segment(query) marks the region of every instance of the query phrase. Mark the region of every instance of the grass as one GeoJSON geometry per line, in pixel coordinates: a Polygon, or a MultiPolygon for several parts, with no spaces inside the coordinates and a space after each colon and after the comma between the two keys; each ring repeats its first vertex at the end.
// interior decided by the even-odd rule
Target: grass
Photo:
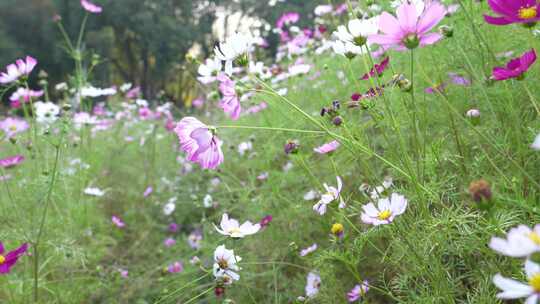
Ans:
{"type": "MultiPolygon", "coordinates": [[[[457,14],[442,21],[454,28],[454,37],[415,52],[414,80],[411,78],[410,54],[391,52],[391,67],[379,81],[388,82],[398,72],[413,81],[414,96],[395,87],[386,89],[383,96],[373,99],[370,109],[341,107],[342,126],[336,127],[318,113],[335,99],[345,103],[352,93],[367,91],[370,82],[355,80],[372,66],[369,58],[349,60],[329,55],[306,57],[314,66],[308,75],[287,80],[287,99],[260,92],[250,102],[267,101],[269,108],[257,114],[243,117],[235,125],[327,131],[321,134],[230,128],[217,130],[224,143],[225,163],[216,171],[203,171],[177,159],[176,137],[164,129],[160,121],[125,121],[92,136],[89,126],[77,130],[69,119],[61,119],[47,135],[26,132],[14,143],[3,142],[0,155],[22,154],[28,159],[22,166],[8,170],[13,178],[1,184],[0,199],[2,226],[0,240],[10,249],[25,241],[34,246],[50,190],[50,202],[39,247],[39,303],[219,303],[213,294],[214,280],[204,272],[212,267],[213,250],[222,243],[242,257],[240,280],[227,289],[225,297],[237,303],[290,303],[303,294],[307,273],[317,269],[322,279],[320,293],[309,303],[345,303],[347,291],[366,278],[373,285],[366,298],[367,303],[496,303],[496,289],[490,280],[496,272],[523,279],[521,263],[494,253],[487,245],[491,238],[520,223],[530,225],[539,222],[540,183],[539,154],[528,147],[540,128],[534,106],[538,75],[535,65],[524,80],[492,83],[485,80],[492,67],[506,61],[493,59],[494,54],[515,49],[516,56],[540,43],[528,30],[518,26],[494,27],[481,22],[481,13],[488,11],[486,4],[468,1],[457,14]],[[364,183],[377,187],[387,175],[394,178],[392,191],[406,195],[410,207],[390,225],[371,227],[359,222],[361,207],[370,197],[358,188],[364,183]],[[223,238],[213,228],[225,211],[236,219],[256,221],[270,214],[274,220],[262,232],[238,241],[223,238]],[[311,210],[315,201],[305,201],[302,196],[311,189],[322,190],[322,183],[335,184],[335,176],[342,176],[347,209],[338,209],[336,204],[322,217],[311,210]],[[493,192],[490,210],[482,210],[471,200],[467,190],[470,182],[482,178],[490,182],[493,192]],[[450,85],[444,94],[425,94],[423,89],[447,80],[447,72],[457,72],[473,80],[469,87],[450,85]],[[343,145],[332,155],[316,155],[311,149],[337,137],[343,145]],[[187,244],[188,235],[197,228],[204,234],[201,249],[193,250],[187,244]],[[290,138],[300,141],[299,153],[286,155],[282,148],[290,138]],[[337,221],[346,227],[343,240],[330,236],[330,226],[337,221]],[[180,274],[167,274],[166,265],[181,259],[186,269],[180,274]],[[82,194],[90,184],[108,190],[102,198],[82,194]],[[481,109],[480,124],[474,125],[463,113],[472,108],[481,109]],[[163,205],[176,196],[176,209],[170,217],[162,214],[163,205]],[[243,141],[251,141],[254,149],[241,156],[235,148],[243,141]],[[313,254],[300,258],[299,250],[317,242],[319,248],[313,254]],[[110,216],[119,214],[127,225],[123,230],[112,226],[110,216]],[[177,234],[168,233],[167,224],[174,222],[182,226],[177,234]],[[203,198],[210,193],[216,207],[204,208],[203,198]],[[162,243],[168,237],[175,237],[177,244],[167,249],[162,243]],[[89,169],[73,168],[72,159],[80,159],[89,169]],[[147,199],[142,194],[149,185],[155,190],[147,199]],[[201,259],[200,267],[188,262],[195,255],[201,259]],[[256,177],[266,171],[269,179],[260,182],[256,177]],[[130,270],[127,279],[120,276],[119,269],[130,270]],[[54,170],[56,148],[59,152],[58,170],[54,170]],[[211,184],[215,177],[222,181],[217,187],[211,184]],[[123,140],[128,135],[136,139],[130,143],[123,140]],[[290,162],[293,169],[282,170],[290,162]],[[313,80],[316,70],[322,74],[313,80]]],[[[0,302],[31,303],[34,296],[34,255],[23,257],[10,274],[0,277],[0,302]]],[[[212,101],[208,106],[209,113],[177,113],[178,117],[193,114],[205,122],[220,125],[230,124],[212,101]]],[[[111,108],[118,109],[120,100],[112,100],[111,108]]]]}

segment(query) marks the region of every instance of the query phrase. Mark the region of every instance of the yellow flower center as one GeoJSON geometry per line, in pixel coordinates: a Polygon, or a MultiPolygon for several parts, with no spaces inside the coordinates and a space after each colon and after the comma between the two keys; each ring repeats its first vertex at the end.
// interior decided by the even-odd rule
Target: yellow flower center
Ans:
{"type": "Polygon", "coordinates": [[[5,262],[6,258],[4,256],[0,255],[0,265],[1,265],[5,262]]]}
{"type": "Polygon", "coordinates": [[[533,7],[520,8],[518,14],[520,19],[531,19],[536,17],[537,15],[537,10],[535,6],[531,6],[533,7]]]}
{"type": "Polygon", "coordinates": [[[15,132],[13,131],[17,131],[17,126],[15,125],[11,125],[10,127],[9,125],[9,130],[15,132]]]}
{"type": "Polygon", "coordinates": [[[387,220],[392,214],[393,213],[389,210],[386,210],[379,212],[378,217],[379,220],[387,220]]]}
{"type": "Polygon", "coordinates": [[[536,273],[538,274],[534,274],[529,280],[529,285],[533,288],[535,292],[540,292],[540,273],[536,273]]]}
{"type": "Polygon", "coordinates": [[[344,230],[344,229],[343,225],[339,223],[336,223],[332,225],[331,230],[332,234],[336,235],[341,234],[344,230]]]}
{"type": "Polygon", "coordinates": [[[241,232],[239,228],[240,227],[234,227],[236,228],[232,228],[228,230],[228,233],[231,234],[239,234],[241,232]]]}
{"type": "Polygon", "coordinates": [[[535,232],[531,232],[528,236],[530,240],[532,240],[535,244],[540,245],[540,235],[535,232]]]}

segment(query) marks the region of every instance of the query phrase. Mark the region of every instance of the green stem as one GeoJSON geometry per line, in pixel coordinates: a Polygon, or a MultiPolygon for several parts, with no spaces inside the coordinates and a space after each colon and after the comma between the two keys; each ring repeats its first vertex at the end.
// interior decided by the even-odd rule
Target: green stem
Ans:
{"type": "Polygon", "coordinates": [[[233,125],[226,125],[222,126],[218,126],[215,128],[219,129],[223,129],[227,128],[234,129],[243,129],[264,130],[275,131],[292,132],[300,133],[319,134],[326,134],[326,132],[322,131],[311,130],[293,129],[288,128],[270,127],[245,126],[233,125]]]}
{"type": "Polygon", "coordinates": [[[34,258],[34,302],[37,303],[39,302],[38,284],[39,272],[39,246],[40,242],[44,229],[47,213],[49,208],[51,195],[56,181],[57,171],[60,153],[61,142],[55,146],[55,159],[53,167],[52,174],[47,193],[45,197],[45,205],[44,210],[42,215],[38,232],[33,248],[34,258]]]}

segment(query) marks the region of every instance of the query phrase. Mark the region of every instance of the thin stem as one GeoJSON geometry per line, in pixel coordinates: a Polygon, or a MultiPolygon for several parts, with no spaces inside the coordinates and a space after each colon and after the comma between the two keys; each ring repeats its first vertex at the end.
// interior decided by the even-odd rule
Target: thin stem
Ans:
{"type": "Polygon", "coordinates": [[[218,126],[215,128],[220,129],[228,128],[233,129],[243,129],[264,130],[275,131],[292,132],[301,133],[320,134],[326,134],[326,132],[322,131],[311,130],[293,129],[288,128],[270,127],[245,126],[233,125],[225,125],[223,126],[218,126]]]}
{"type": "Polygon", "coordinates": [[[55,146],[55,159],[52,174],[47,193],[45,199],[45,205],[43,213],[41,219],[37,237],[34,243],[33,249],[34,253],[34,302],[38,303],[39,301],[38,291],[39,263],[39,251],[38,249],[43,232],[47,214],[49,208],[51,195],[56,181],[57,171],[58,164],[59,160],[61,143],[55,146]]]}

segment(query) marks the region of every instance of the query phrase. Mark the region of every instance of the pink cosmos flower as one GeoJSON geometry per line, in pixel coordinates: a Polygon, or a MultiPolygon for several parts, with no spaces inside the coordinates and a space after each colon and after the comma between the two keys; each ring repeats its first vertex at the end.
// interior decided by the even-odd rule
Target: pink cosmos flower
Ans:
{"type": "Polygon", "coordinates": [[[387,57],[378,64],[375,64],[373,68],[371,69],[369,73],[364,74],[360,79],[362,80],[366,80],[372,77],[382,75],[382,74],[387,67],[389,63],[390,58],[388,57],[387,57]]]}
{"type": "Polygon", "coordinates": [[[144,197],[148,197],[153,191],[153,187],[149,186],[150,187],[147,187],[143,194],[144,197]]]}
{"type": "Polygon", "coordinates": [[[285,25],[287,25],[298,22],[300,18],[300,15],[296,12],[285,12],[276,22],[276,28],[282,29],[285,25]]]}
{"type": "Polygon", "coordinates": [[[537,3],[537,0],[488,0],[488,3],[491,8],[499,17],[495,17],[484,14],[484,18],[487,23],[495,25],[506,25],[514,23],[533,23],[540,20],[540,16],[537,14],[540,7],[540,3],[537,3]]]}
{"type": "Polygon", "coordinates": [[[141,107],[138,112],[140,120],[149,120],[155,118],[155,116],[154,112],[147,107],[141,107]]]}
{"type": "Polygon", "coordinates": [[[176,243],[176,241],[172,238],[168,238],[164,240],[164,246],[167,247],[171,247],[175,245],[176,243]]]}
{"type": "Polygon", "coordinates": [[[236,83],[232,80],[224,73],[220,73],[217,78],[220,83],[218,88],[223,96],[220,102],[220,106],[233,120],[237,120],[240,116],[241,108],[240,102],[238,96],[236,92],[236,83]]]}
{"type": "Polygon", "coordinates": [[[28,245],[27,243],[22,244],[20,247],[14,250],[9,252],[5,255],[4,254],[5,251],[3,243],[0,240],[0,274],[6,274],[10,272],[12,266],[14,266],[17,262],[20,257],[27,251],[28,245]]]}
{"type": "Polygon", "coordinates": [[[215,134],[215,130],[209,127],[193,117],[185,117],[176,126],[175,131],[179,139],[181,149],[187,153],[186,159],[199,164],[206,169],[215,169],[222,163],[224,159],[221,147],[222,143],[215,134]]]}
{"type": "Polygon", "coordinates": [[[19,88],[14,92],[13,92],[9,99],[10,99],[12,108],[16,108],[20,107],[20,103],[23,102],[27,103],[29,102],[31,98],[37,98],[43,96],[44,92],[43,90],[36,91],[24,88],[19,88]]]}
{"type": "Polygon", "coordinates": [[[347,296],[348,302],[352,302],[359,301],[362,297],[366,295],[366,294],[369,290],[369,281],[365,280],[360,284],[355,285],[353,289],[349,292],[348,291],[347,296]]]}
{"type": "Polygon", "coordinates": [[[91,13],[98,14],[102,12],[102,7],[99,6],[87,0],[81,0],[81,5],[87,12],[91,13]]]}
{"type": "Polygon", "coordinates": [[[25,157],[21,155],[18,155],[9,157],[1,159],[0,160],[0,167],[7,169],[10,168],[14,167],[22,163],[25,159],[25,157]]]}
{"type": "Polygon", "coordinates": [[[384,198],[378,200],[377,208],[372,202],[362,207],[363,211],[361,215],[361,219],[364,223],[373,225],[377,226],[383,224],[388,224],[392,222],[396,216],[400,215],[404,213],[407,207],[407,199],[403,196],[396,193],[393,193],[390,198],[384,198]]]}
{"type": "Polygon", "coordinates": [[[373,35],[369,37],[369,41],[381,45],[384,49],[391,48],[400,51],[433,44],[441,39],[442,35],[438,33],[429,33],[445,16],[446,12],[446,8],[435,0],[428,5],[421,14],[417,9],[414,3],[409,3],[405,0],[397,9],[397,18],[386,12],[382,13],[379,20],[379,30],[383,33],[373,35]]]}
{"type": "Polygon", "coordinates": [[[124,269],[118,269],[119,272],[121,277],[125,279],[128,278],[129,274],[129,271],[124,269]]]}
{"type": "Polygon", "coordinates": [[[524,74],[536,61],[537,57],[535,49],[531,49],[531,50],[523,54],[521,57],[510,60],[505,67],[496,67],[493,69],[492,76],[495,80],[504,80],[512,78],[517,78],[519,79],[524,76],[524,74]]]}
{"type": "Polygon", "coordinates": [[[5,134],[7,138],[9,138],[13,137],[19,133],[23,132],[29,128],[29,124],[24,120],[21,119],[8,117],[4,120],[0,122],[0,128],[5,134]]]}
{"type": "Polygon", "coordinates": [[[23,76],[28,76],[37,64],[37,60],[30,56],[26,56],[25,60],[21,59],[16,60],[16,63],[8,65],[5,72],[0,73],[0,84],[6,84],[11,83],[17,80],[23,76]]]}
{"type": "Polygon", "coordinates": [[[204,99],[199,97],[199,98],[194,99],[192,102],[192,104],[195,108],[200,109],[202,108],[205,102],[205,100],[204,99]]]}
{"type": "Polygon", "coordinates": [[[168,272],[171,273],[179,273],[183,271],[184,269],[182,262],[178,261],[171,264],[168,267],[168,272]]]}
{"type": "Polygon", "coordinates": [[[315,148],[314,149],[315,152],[321,154],[326,154],[335,151],[340,145],[340,143],[338,141],[334,140],[334,141],[327,143],[319,147],[315,148]]]}
{"type": "Polygon", "coordinates": [[[125,223],[118,217],[114,215],[113,214],[111,221],[112,219],[112,223],[119,228],[121,228],[125,227],[125,223]]]}
{"type": "Polygon", "coordinates": [[[138,86],[130,90],[126,93],[126,98],[130,99],[134,99],[138,97],[141,91],[141,88],[138,86]]]}

